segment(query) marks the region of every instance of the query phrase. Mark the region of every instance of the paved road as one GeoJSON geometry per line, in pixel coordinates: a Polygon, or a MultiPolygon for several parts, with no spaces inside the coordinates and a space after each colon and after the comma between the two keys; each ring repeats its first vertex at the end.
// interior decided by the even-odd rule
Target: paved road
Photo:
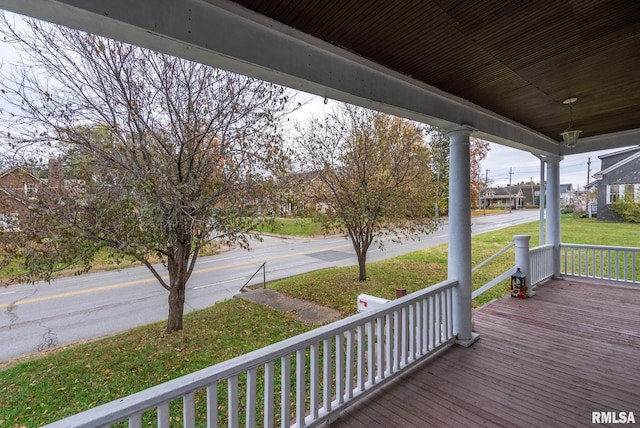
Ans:
{"type": "MultiPolygon", "coordinates": [[[[135,267],[119,271],[103,272],[58,279],[50,284],[18,285],[0,289],[0,362],[48,349],[110,334],[153,322],[165,320],[168,309],[167,293],[156,281],[145,267],[135,267]]],[[[312,239],[266,237],[262,242],[253,242],[251,251],[237,249],[220,255],[201,258],[188,284],[185,312],[207,307],[217,302],[233,297],[257,269],[266,261],[265,280],[270,281],[326,267],[352,265],[357,263],[350,241],[340,237],[312,239]]],[[[448,228],[445,223],[437,232],[418,241],[408,241],[401,245],[388,243],[383,251],[372,247],[367,260],[373,261],[448,242],[448,228]]],[[[480,233],[539,219],[538,211],[515,211],[510,214],[475,217],[472,222],[472,233],[480,233]]],[[[259,283],[264,279],[261,271],[251,283],[259,283]]]]}

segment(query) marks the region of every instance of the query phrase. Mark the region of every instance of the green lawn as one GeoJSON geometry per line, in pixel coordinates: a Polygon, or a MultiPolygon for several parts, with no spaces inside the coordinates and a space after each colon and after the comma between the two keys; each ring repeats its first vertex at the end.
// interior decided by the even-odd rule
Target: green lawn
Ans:
{"type": "MultiPolygon", "coordinates": [[[[289,316],[240,299],[232,299],[185,316],[185,331],[170,335],[163,335],[164,323],[153,324],[99,340],[48,353],[43,357],[5,368],[0,374],[0,427],[38,426],[135,392],[298,334],[313,328],[289,316]]],[[[357,267],[327,269],[276,282],[272,287],[286,293],[338,309],[345,316],[356,312],[356,295],[362,292],[393,299],[397,288],[404,288],[411,292],[444,280],[446,276],[447,246],[443,245],[370,264],[368,268],[370,279],[365,282],[357,282],[357,267]]],[[[575,219],[569,215],[562,217],[563,242],[632,246],[640,245],[640,225],[598,222],[594,219],[575,219]]],[[[473,236],[473,263],[477,264],[509,243],[514,234],[532,234],[531,246],[537,245],[538,227],[536,222],[473,236]]],[[[474,274],[474,287],[479,286],[514,265],[512,250],[474,274]]],[[[506,283],[485,294],[474,306],[503,294],[506,290],[506,283]]]]}
{"type": "Polygon", "coordinates": [[[257,227],[257,230],[264,233],[272,233],[281,235],[298,236],[319,236],[324,234],[320,224],[309,218],[290,218],[276,217],[266,221],[257,227]]]}

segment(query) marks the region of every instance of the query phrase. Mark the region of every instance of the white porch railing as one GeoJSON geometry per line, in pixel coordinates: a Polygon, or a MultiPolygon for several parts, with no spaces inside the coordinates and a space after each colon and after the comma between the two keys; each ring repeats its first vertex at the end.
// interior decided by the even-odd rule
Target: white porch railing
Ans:
{"type": "MultiPolygon", "coordinates": [[[[638,284],[640,280],[640,248],[631,247],[602,246],[579,244],[568,244],[564,243],[560,245],[561,271],[562,276],[570,276],[599,279],[638,284]]],[[[522,254],[522,258],[528,256],[529,260],[519,259],[516,253],[515,266],[528,266],[527,281],[531,288],[554,276],[554,250],[553,245],[547,244],[532,248],[522,254]]],[[[509,278],[516,268],[514,266],[493,280],[475,290],[472,294],[473,299],[509,278]]],[[[501,254],[504,249],[496,254],[501,254]]]]}
{"type": "MultiPolygon", "coordinates": [[[[510,277],[513,272],[516,268],[510,268],[494,279],[480,287],[476,289],[472,292],[472,299],[474,299],[510,277]]],[[[473,268],[472,267],[472,272],[474,272],[487,264],[510,249],[514,247],[515,243],[512,242],[473,268]]]]}
{"type": "Polygon", "coordinates": [[[616,281],[628,283],[638,283],[640,265],[638,261],[640,248],[632,247],[620,247],[562,243],[560,247],[561,257],[561,273],[565,276],[572,276],[616,281]]]}
{"type": "MultiPolygon", "coordinates": [[[[529,261],[517,260],[518,253],[516,255],[515,266],[509,269],[491,281],[473,291],[472,298],[476,298],[485,292],[506,280],[510,278],[515,271],[517,266],[528,266],[530,271],[527,275],[530,287],[537,285],[553,276],[553,245],[548,244],[529,249],[525,254],[529,256],[529,261]]],[[[513,247],[515,243],[511,243],[501,250],[477,266],[474,270],[484,265],[489,261],[513,247]]]]}
{"type": "Polygon", "coordinates": [[[530,249],[530,283],[532,287],[552,277],[553,275],[553,245],[549,244],[536,247],[530,249]]]}
{"type": "Polygon", "coordinates": [[[125,421],[129,427],[141,427],[151,421],[159,427],[174,426],[179,419],[184,427],[204,426],[211,427],[225,426],[303,427],[316,425],[325,420],[335,417],[346,404],[363,397],[377,387],[393,378],[406,368],[454,342],[452,303],[452,288],[458,285],[456,281],[446,281],[387,303],[381,308],[353,316],[140,392],[56,422],[47,427],[102,427],[125,421]]]}

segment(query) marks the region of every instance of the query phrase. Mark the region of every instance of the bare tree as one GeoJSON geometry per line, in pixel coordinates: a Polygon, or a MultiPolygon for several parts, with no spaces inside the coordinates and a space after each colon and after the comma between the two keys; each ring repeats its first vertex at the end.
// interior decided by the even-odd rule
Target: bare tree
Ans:
{"type": "Polygon", "coordinates": [[[418,125],[402,119],[348,105],[343,106],[322,120],[314,119],[301,127],[299,140],[304,168],[316,172],[322,183],[311,193],[317,202],[328,207],[321,217],[327,230],[331,229],[345,231],[351,240],[358,259],[360,281],[366,280],[366,257],[371,244],[376,242],[382,247],[385,237],[396,240],[412,237],[435,230],[437,224],[427,214],[432,203],[427,190],[433,181],[428,167],[429,153],[423,141],[422,128],[418,125]]]}
{"type": "Polygon", "coordinates": [[[5,39],[18,45],[26,62],[3,80],[2,97],[14,106],[7,113],[10,128],[5,140],[15,150],[37,156],[66,155],[65,163],[72,163],[76,180],[70,185],[48,189],[32,205],[30,219],[20,219],[21,232],[5,243],[5,253],[26,264],[26,280],[49,279],[53,270],[79,262],[87,271],[97,250],[106,246],[119,256],[129,255],[145,264],[169,294],[168,333],[182,329],[186,286],[201,249],[215,237],[247,247],[251,218],[247,208],[264,199],[268,190],[289,164],[281,145],[280,123],[291,103],[281,87],[74,30],[29,20],[27,32],[18,32],[5,20],[2,31],[5,39]],[[158,258],[167,266],[168,280],[151,263],[158,258]]]}

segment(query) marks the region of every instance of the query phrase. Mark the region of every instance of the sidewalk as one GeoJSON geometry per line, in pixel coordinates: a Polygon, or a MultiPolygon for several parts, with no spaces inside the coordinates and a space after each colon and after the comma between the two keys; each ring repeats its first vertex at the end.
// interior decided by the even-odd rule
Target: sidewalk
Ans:
{"type": "Polygon", "coordinates": [[[256,289],[241,293],[238,297],[284,312],[290,313],[296,318],[306,323],[313,324],[326,324],[337,320],[341,318],[340,313],[333,309],[322,306],[300,299],[289,297],[274,290],[266,289],[256,289]]]}

